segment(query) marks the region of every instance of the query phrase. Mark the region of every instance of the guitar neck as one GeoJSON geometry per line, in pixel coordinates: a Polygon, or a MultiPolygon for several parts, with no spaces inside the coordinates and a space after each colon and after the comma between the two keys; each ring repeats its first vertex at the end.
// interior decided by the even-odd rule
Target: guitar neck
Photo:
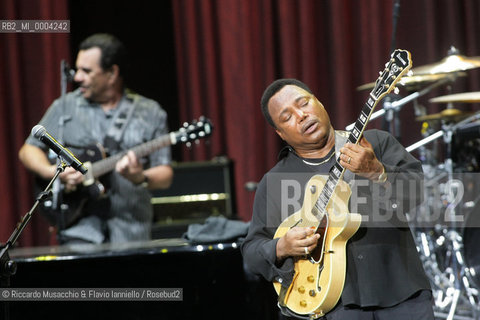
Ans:
{"type": "Polygon", "coordinates": [[[170,145],[175,144],[175,140],[171,136],[171,134],[167,134],[147,142],[134,147],[131,149],[114,155],[98,161],[92,164],[93,177],[97,178],[105,174],[114,170],[117,162],[129,151],[133,151],[138,158],[146,156],[152,153],[157,150],[170,145]]]}
{"type": "MultiPolygon", "coordinates": [[[[315,215],[322,217],[338,183],[343,176],[345,169],[340,163],[340,157],[338,157],[329,172],[329,176],[319,197],[316,202],[315,207],[316,210],[315,215]]],[[[353,144],[357,144],[359,141],[366,127],[375,107],[379,100],[374,98],[372,94],[371,96],[365,104],[356,122],[354,127],[348,136],[347,141],[353,144]]]]}
{"type": "MultiPolygon", "coordinates": [[[[376,81],[374,89],[370,93],[369,97],[362,110],[359,117],[349,135],[347,141],[357,145],[369,121],[375,107],[380,100],[387,94],[393,90],[395,85],[400,79],[412,66],[411,57],[410,53],[405,50],[396,49],[391,55],[391,59],[386,63],[384,71],[380,73],[380,77],[376,81]]],[[[328,179],[323,188],[313,208],[312,213],[317,217],[318,221],[321,221],[326,211],[328,205],[340,180],[343,176],[345,169],[340,163],[340,157],[337,157],[335,163],[330,170],[328,179]]]]}

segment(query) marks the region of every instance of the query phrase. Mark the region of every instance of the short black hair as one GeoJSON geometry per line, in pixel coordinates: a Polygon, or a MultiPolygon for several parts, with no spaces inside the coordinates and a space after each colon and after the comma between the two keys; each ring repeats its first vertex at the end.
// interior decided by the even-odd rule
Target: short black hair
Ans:
{"type": "Polygon", "coordinates": [[[128,54],[126,49],[122,42],[117,38],[111,34],[103,33],[98,33],[90,36],[81,42],[78,50],[87,50],[92,48],[97,47],[101,50],[101,56],[100,65],[103,70],[107,70],[111,69],[113,65],[117,65],[120,70],[120,75],[125,79],[128,69],[128,54]]]}
{"type": "Polygon", "coordinates": [[[281,90],[284,87],[288,85],[293,85],[299,87],[303,89],[311,94],[313,94],[309,87],[305,84],[299,80],[290,78],[285,78],[283,79],[278,79],[271,83],[265,90],[262,96],[261,101],[261,108],[264,116],[268,123],[274,128],[276,127],[270,114],[268,108],[268,104],[271,97],[281,90]]]}

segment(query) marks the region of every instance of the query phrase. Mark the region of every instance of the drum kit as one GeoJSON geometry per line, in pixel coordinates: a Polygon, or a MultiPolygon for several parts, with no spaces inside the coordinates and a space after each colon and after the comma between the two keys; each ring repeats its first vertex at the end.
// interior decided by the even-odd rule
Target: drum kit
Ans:
{"type": "MultiPolygon", "coordinates": [[[[417,150],[424,169],[424,202],[415,210],[407,214],[415,241],[426,273],[430,280],[435,303],[434,310],[437,319],[480,319],[480,112],[469,112],[454,108],[454,104],[469,104],[480,103],[480,91],[474,92],[453,93],[428,99],[431,104],[446,104],[446,108],[439,112],[427,114],[426,108],[420,105],[418,98],[430,92],[435,88],[445,86],[451,90],[452,84],[460,78],[468,76],[467,71],[480,67],[480,56],[470,57],[460,55],[456,49],[452,47],[447,57],[436,63],[413,68],[408,76],[403,77],[397,85],[405,88],[410,94],[404,98],[391,102],[384,103],[384,108],[372,115],[372,119],[384,115],[387,120],[389,112],[398,112],[403,105],[413,101],[416,119],[421,125],[422,140],[406,148],[409,152],[417,150]]],[[[357,87],[357,91],[373,88],[374,82],[357,87]]]]}

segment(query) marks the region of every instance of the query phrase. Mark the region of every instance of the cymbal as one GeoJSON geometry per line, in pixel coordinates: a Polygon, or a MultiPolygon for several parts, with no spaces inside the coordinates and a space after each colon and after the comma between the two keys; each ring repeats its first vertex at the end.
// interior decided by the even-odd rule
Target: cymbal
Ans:
{"type": "Polygon", "coordinates": [[[478,92],[469,92],[454,94],[436,97],[429,100],[429,102],[434,103],[448,103],[452,102],[465,103],[475,103],[480,102],[480,91],[476,91],[478,92]]]}
{"type": "Polygon", "coordinates": [[[456,122],[461,120],[473,114],[473,112],[465,112],[457,109],[449,108],[451,109],[446,109],[438,113],[422,116],[416,118],[416,121],[425,121],[444,120],[448,120],[456,122]]]}
{"type": "MultiPolygon", "coordinates": [[[[424,83],[437,81],[445,78],[451,75],[447,73],[441,74],[429,74],[417,75],[416,76],[414,72],[411,76],[405,76],[401,78],[397,84],[397,86],[412,87],[419,84],[424,83]]],[[[375,82],[371,82],[360,86],[356,88],[358,92],[359,91],[370,89],[373,89],[375,85],[375,82]]],[[[465,76],[468,75],[464,72],[461,72],[456,75],[459,76],[465,76]]]]}
{"type": "Polygon", "coordinates": [[[417,67],[412,69],[413,74],[417,75],[434,74],[438,74],[454,72],[463,71],[480,67],[480,56],[472,57],[468,57],[461,55],[450,55],[443,59],[439,62],[422,66],[417,67]]]}

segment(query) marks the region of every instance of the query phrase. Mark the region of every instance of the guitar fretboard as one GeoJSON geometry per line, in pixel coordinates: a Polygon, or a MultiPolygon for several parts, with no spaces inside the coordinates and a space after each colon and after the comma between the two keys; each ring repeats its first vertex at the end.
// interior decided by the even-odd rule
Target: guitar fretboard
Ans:
{"type": "MultiPolygon", "coordinates": [[[[401,76],[410,69],[412,64],[409,51],[396,49],[391,55],[391,59],[386,63],[384,71],[380,75],[376,82],[374,89],[370,93],[370,95],[352,129],[348,137],[347,141],[353,144],[357,144],[363,133],[376,105],[381,98],[394,89],[394,85],[400,80],[401,76]]],[[[340,180],[343,176],[345,169],[340,163],[340,158],[338,157],[335,163],[330,170],[328,178],[312,210],[312,214],[321,222],[326,213],[326,209],[340,180]]]]}
{"type": "MultiPolygon", "coordinates": [[[[338,183],[343,176],[345,169],[340,163],[340,157],[338,157],[329,172],[329,176],[323,188],[319,197],[316,202],[312,213],[321,221],[326,211],[326,209],[331,198],[338,183]]],[[[347,141],[353,144],[357,144],[366,127],[376,105],[378,100],[371,96],[366,103],[363,108],[358,119],[357,120],[354,127],[348,136],[347,141]]]]}
{"type": "MultiPolygon", "coordinates": [[[[129,149],[134,152],[138,158],[148,155],[157,150],[172,144],[170,134],[166,134],[159,137],[150,141],[129,149]]],[[[104,159],[98,161],[92,164],[93,177],[97,178],[113,170],[114,170],[116,164],[127,152],[127,150],[104,159]]]]}

